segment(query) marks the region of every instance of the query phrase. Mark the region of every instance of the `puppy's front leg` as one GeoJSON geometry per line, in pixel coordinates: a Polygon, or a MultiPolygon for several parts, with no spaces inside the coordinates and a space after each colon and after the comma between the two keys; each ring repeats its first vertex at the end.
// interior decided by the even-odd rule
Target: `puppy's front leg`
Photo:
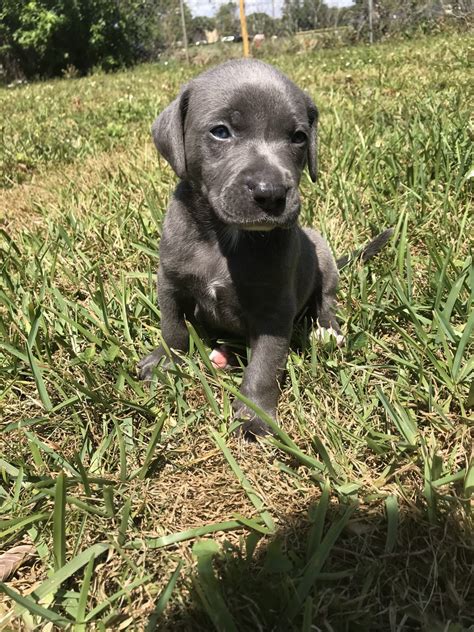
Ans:
{"type": "MultiPolygon", "coordinates": [[[[159,302],[161,313],[161,330],[163,339],[167,347],[171,350],[186,352],[189,346],[189,336],[185,321],[184,310],[179,295],[174,287],[166,282],[163,274],[159,274],[158,282],[159,284],[159,302]]],[[[161,359],[167,355],[164,345],[160,344],[153,352],[142,359],[138,364],[139,377],[144,380],[150,380],[155,366],[157,366],[161,359]]]]}
{"type": "MultiPolygon", "coordinates": [[[[271,331],[268,330],[268,323],[260,332],[252,336],[250,341],[251,351],[251,359],[245,371],[240,392],[275,419],[280,389],[280,383],[286,364],[292,325],[292,321],[271,331]]],[[[245,420],[238,432],[245,435],[263,436],[272,432],[267,424],[253,411],[241,402],[236,400],[234,404],[235,417],[245,420]]]]}

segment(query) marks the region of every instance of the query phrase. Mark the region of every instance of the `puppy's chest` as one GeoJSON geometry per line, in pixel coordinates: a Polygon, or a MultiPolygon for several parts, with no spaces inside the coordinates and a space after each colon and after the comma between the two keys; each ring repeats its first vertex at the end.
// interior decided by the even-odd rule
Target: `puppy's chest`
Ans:
{"type": "Polygon", "coordinates": [[[194,298],[200,310],[215,319],[219,320],[226,314],[233,313],[237,313],[239,309],[236,293],[229,275],[221,273],[217,275],[211,274],[195,278],[193,290],[194,298]]]}
{"type": "Polygon", "coordinates": [[[216,261],[211,258],[204,266],[202,256],[200,262],[200,267],[187,267],[186,283],[188,292],[192,297],[196,306],[195,315],[199,321],[226,329],[241,329],[242,312],[237,292],[226,264],[225,260],[216,261]]]}

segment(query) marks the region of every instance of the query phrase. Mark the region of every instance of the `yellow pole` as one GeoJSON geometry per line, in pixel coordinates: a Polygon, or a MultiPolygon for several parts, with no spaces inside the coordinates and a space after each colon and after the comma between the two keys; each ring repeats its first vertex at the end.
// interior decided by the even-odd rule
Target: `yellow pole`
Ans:
{"type": "Polygon", "coordinates": [[[241,33],[243,41],[243,53],[244,57],[249,57],[249,47],[247,25],[246,21],[245,8],[245,4],[244,0],[239,0],[240,16],[241,29],[241,33]]]}

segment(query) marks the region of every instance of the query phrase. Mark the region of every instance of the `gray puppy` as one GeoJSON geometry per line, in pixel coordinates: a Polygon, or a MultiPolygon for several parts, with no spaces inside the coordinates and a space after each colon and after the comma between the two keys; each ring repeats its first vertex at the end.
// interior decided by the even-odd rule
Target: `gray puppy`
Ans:
{"type": "MultiPolygon", "coordinates": [[[[334,314],[335,295],[338,281],[337,265],[325,240],[316,230],[301,228],[297,222],[300,209],[299,180],[306,164],[312,181],[316,180],[318,111],[311,98],[274,67],[256,60],[228,61],[198,76],[183,87],[178,97],[157,117],[152,129],[155,145],[180,178],[165,218],[160,247],[158,286],[162,336],[167,348],[181,352],[187,351],[189,342],[185,319],[204,329],[212,340],[234,334],[246,339],[251,349],[251,358],[245,370],[241,390],[244,395],[271,416],[275,418],[279,392],[279,383],[285,367],[294,321],[304,313],[321,327],[331,330],[339,338],[340,330],[334,314]]],[[[250,409],[237,400],[234,405],[235,416],[244,421],[242,428],[245,435],[264,435],[270,428],[250,409]]],[[[138,364],[142,379],[149,379],[154,368],[167,353],[162,344],[138,364]]],[[[363,258],[368,258],[381,248],[389,236],[385,233],[363,250],[363,258]]]]}

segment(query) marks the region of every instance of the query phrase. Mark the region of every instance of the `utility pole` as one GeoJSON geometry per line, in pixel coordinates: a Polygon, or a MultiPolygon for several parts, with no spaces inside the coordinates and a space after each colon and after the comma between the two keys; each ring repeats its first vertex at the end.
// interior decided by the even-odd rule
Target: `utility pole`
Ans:
{"type": "Polygon", "coordinates": [[[185,49],[186,61],[189,65],[189,59],[188,42],[186,28],[185,20],[184,5],[184,0],[180,0],[180,7],[181,17],[183,36],[183,40],[185,49]]]}
{"type": "Polygon", "coordinates": [[[368,0],[368,7],[369,27],[369,38],[370,44],[373,44],[373,0],[368,0]]]}
{"type": "Polygon", "coordinates": [[[241,32],[243,43],[243,53],[244,57],[249,57],[249,47],[247,25],[246,20],[245,9],[245,5],[244,0],[240,0],[239,4],[240,14],[241,32]]]}

